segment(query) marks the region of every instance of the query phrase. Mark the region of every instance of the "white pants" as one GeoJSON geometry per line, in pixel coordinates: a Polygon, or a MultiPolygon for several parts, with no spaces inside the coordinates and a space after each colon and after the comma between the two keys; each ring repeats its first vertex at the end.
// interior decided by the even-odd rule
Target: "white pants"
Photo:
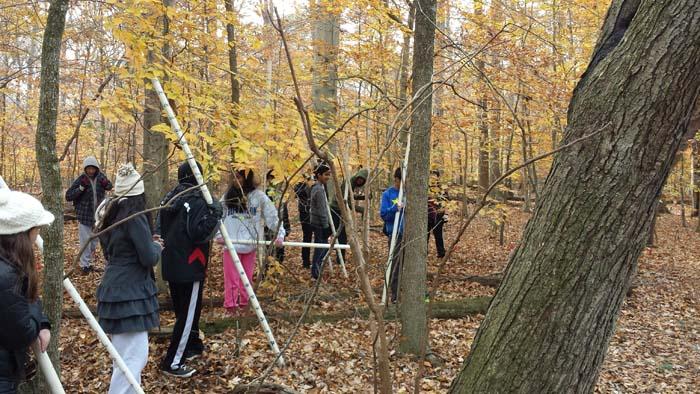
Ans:
{"type": "MultiPolygon", "coordinates": [[[[112,343],[139,384],[141,383],[141,372],[147,363],[148,357],[148,331],[117,334],[112,334],[112,343]]],[[[123,373],[119,368],[115,362],[113,362],[113,372],[109,390],[109,394],[120,394],[135,393],[135,392],[123,373]]]]}

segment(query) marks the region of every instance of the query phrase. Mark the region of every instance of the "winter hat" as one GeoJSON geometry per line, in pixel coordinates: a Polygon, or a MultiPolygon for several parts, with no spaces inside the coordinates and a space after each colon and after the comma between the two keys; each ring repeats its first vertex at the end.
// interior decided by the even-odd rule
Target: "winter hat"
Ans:
{"type": "Polygon", "coordinates": [[[54,215],[50,212],[44,209],[40,201],[28,194],[7,189],[0,189],[0,235],[8,235],[21,233],[31,229],[31,228],[49,225],[54,221],[54,215]]]}
{"type": "Polygon", "coordinates": [[[94,156],[89,156],[84,159],[83,166],[84,171],[87,167],[91,166],[95,167],[99,172],[100,168],[99,164],[97,160],[94,156]]]}
{"type": "Polygon", "coordinates": [[[124,164],[118,169],[115,184],[115,195],[122,197],[136,196],[145,193],[144,185],[140,175],[134,168],[131,163],[124,164]]]}

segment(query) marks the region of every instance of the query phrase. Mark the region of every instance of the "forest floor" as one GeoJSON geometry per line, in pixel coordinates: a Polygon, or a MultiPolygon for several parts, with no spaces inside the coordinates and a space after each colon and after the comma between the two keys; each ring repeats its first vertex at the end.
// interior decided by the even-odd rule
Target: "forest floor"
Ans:
{"type": "MultiPolygon", "coordinates": [[[[625,302],[596,390],[613,393],[691,392],[700,389],[700,235],[694,232],[695,218],[683,229],[678,215],[668,214],[658,218],[656,247],[644,251],[639,264],[638,285],[625,302]]],[[[273,368],[265,382],[281,384],[302,393],[372,392],[374,371],[370,323],[356,312],[365,305],[357,289],[357,276],[349,262],[350,279],[344,279],[337,266],[334,273],[327,271],[311,310],[313,314],[355,311],[357,317],[337,321],[302,324],[286,353],[287,368],[273,368]]],[[[205,334],[206,354],[189,365],[200,371],[192,379],[180,380],[159,374],[158,364],[168,344],[168,337],[151,337],[148,364],[142,376],[145,391],[151,393],[226,393],[238,384],[247,383],[263,375],[274,358],[259,327],[240,331],[219,304],[204,307],[201,324],[225,321],[231,327],[205,334]]],[[[440,300],[493,294],[495,289],[463,280],[466,276],[496,273],[503,270],[529,216],[516,207],[509,207],[504,246],[500,246],[494,230],[486,218],[477,219],[467,231],[447,266],[435,299],[440,300]]],[[[63,316],[61,338],[63,382],[68,392],[107,392],[112,366],[107,353],[83,319],[63,316]]],[[[423,392],[445,392],[458,372],[483,316],[477,315],[460,319],[431,321],[431,348],[444,362],[444,366],[432,367],[427,363],[420,385],[423,392]]],[[[301,268],[299,249],[288,249],[284,267],[274,268],[257,293],[268,316],[301,311],[312,290],[308,272],[301,268]]],[[[412,392],[417,371],[417,361],[396,352],[400,328],[395,321],[388,324],[395,392],[412,392]]],[[[370,274],[376,289],[382,285],[382,267],[386,260],[386,239],[380,232],[371,231],[370,274]]],[[[213,251],[204,299],[222,298],[221,251],[213,251]]],[[[101,273],[84,276],[77,274],[70,277],[90,306],[95,304],[95,292],[101,273]]],[[[69,269],[77,249],[77,231],[75,222],[66,224],[66,256],[69,269]]],[[[270,324],[279,344],[285,344],[295,324],[271,317],[270,324]]],[[[445,227],[446,243],[453,239],[458,226],[456,213],[445,227]]],[[[429,250],[429,272],[435,273],[438,266],[432,239],[429,250]]],[[[163,327],[172,325],[173,314],[166,311],[161,314],[163,327]]],[[[75,304],[66,296],[64,310],[75,310],[75,304]]],[[[295,226],[289,239],[301,239],[300,229],[295,226]]]]}

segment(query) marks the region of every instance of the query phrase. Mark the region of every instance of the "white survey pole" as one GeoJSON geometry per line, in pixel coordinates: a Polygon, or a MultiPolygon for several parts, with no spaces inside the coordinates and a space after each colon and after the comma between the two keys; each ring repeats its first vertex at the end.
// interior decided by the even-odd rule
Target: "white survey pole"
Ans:
{"type": "Polygon", "coordinates": [[[46,383],[51,394],[65,394],[62,384],[55,370],[47,353],[41,351],[39,344],[36,340],[32,345],[39,368],[45,378],[46,383]]]}
{"type": "MultiPolygon", "coordinates": [[[[256,314],[270,345],[271,348],[277,357],[278,366],[284,366],[284,359],[265,316],[260,305],[232,243],[222,219],[220,219],[219,230],[225,242],[226,247],[231,256],[240,278],[248,295],[253,309],[256,314]]],[[[151,82],[155,91],[157,92],[161,105],[165,111],[171,127],[178,137],[177,143],[182,147],[183,151],[197,181],[205,201],[209,204],[213,204],[213,199],[196,164],[193,154],[188,144],[160,83],[157,78],[151,78],[151,82]]]]}
{"type": "MultiPolygon", "coordinates": [[[[333,237],[337,240],[337,230],[334,225],[333,216],[332,212],[330,208],[330,203],[327,196],[324,192],[324,197],[326,200],[326,207],[329,218],[330,225],[333,237]]],[[[345,278],[348,278],[348,274],[346,270],[343,257],[342,252],[337,252],[338,259],[341,266],[342,272],[345,278]]],[[[329,258],[329,263],[332,270],[332,259],[329,258]]],[[[329,251],[326,253],[330,253],[330,249],[329,251]]],[[[336,199],[337,201],[337,196],[336,199]]]]}
{"type": "MultiPolygon", "coordinates": [[[[383,286],[382,303],[386,304],[387,289],[389,285],[391,276],[393,259],[392,258],[394,250],[396,247],[396,238],[399,226],[400,219],[403,214],[402,209],[399,209],[395,216],[390,245],[387,265],[387,269],[385,273],[385,285],[383,286]]],[[[405,179],[406,179],[406,172],[410,151],[410,144],[411,134],[408,132],[406,150],[401,170],[401,179],[398,197],[398,203],[402,203],[403,199],[405,179]]]]}
{"type": "Polygon", "coordinates": [[[107,349],[110,355],[124,375],[129,383],[137,394],[144,394],[144,392],[139,384],[111,342],[78,292],[69,279],[65,278],[63,281],[63,286],[69,295],[78,305],[79,309],[87,321],[89,325],[96,333],[100,341],[107,349]]]}
{"type": "MultiPolygon", "coordinates": [[[[46,353],[41,351],[37,342],[32,344],[32,348],[35,353],[39,367],[46,380],[49,389],[52,394],[64,394],[65,392],[50,359],[46,353]]],[[[96,322],[92,314],[70,281],[67,277],[63,282],[64,287],[80,307],[81,304],[86,308],[81,310],[90,323],[90,319],[96,322]]],[[[43,239],[38,235],[36,242],[39,251],[43,256],[43,239]]],[[[8,185],[4,181],[0,175],[0,189],[4,188],[9,189],[8,185]]],[[[122,360],[121,363],[124,367],[126,372],[127,378],[131,375],[122,360]]],[[[98,331],[98,338],[100,332],[104,333],[98,323],[95,331],[98,331]]],[[[135,387],[138,393],[143,393],[138,384],[135,387]]],[[[116,357],[121,360],[120,356],[115,351],[116,357]]],[[[108,339],[107,343],[111,346],[108,339]]]]}
{"type": "MultiPolygon", "coordinates": [[[[310,243],[290,241],[284,241],[281,246],[288,247],[297,247],[317,249],[330,249],[332,245],[328,244],[314,243],[310,243]]],[[[241,240],[231,240],[231,243],[235,245],[265,245],[263,246],[278,245],[273,241],[267,241],[241,240]]],[[[339,250],[346,250],[350,249],[350,245],[346,244],[334,244],[332,248],[339,250]]]]}

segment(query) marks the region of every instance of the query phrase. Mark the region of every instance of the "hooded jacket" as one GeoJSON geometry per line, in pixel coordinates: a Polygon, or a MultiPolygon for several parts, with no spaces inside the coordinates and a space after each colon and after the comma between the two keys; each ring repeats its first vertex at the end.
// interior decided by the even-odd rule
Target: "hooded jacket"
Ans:
{"type": "Polygon", "coordinates": [[[37,338],[41,329],[50,327],[48,320],[43,314],[40,301],[32,302],[22,294],[22,287],[17,285],[21,281],[18,271],[7,261],[0,256],[0,314],[3,318],[0,322],[0,378],[18,381],[24,378],[24,366],[28,358],[27,352],[29,347],[37,338]]]}
{"type": "MultiPolygon", "coordinates": [[[[205,278],[210,249],[210,241],[215,233],[222,214],[221,205],[217,202],[210,206],[205,201],[200,190],[195,189],[176,198],[169,207],[160,211],[157,222],[156,234],[161,234],[165,244],[162,254],[162,269],[163,279],[170,282],[183,283],[201,281],[205,278]]],[[[178,169],[178,185],[166,195],[160,206],[166,205],[173,197],[197,184],[196,178],[186,161],[178,169]]]]}
{"type": "MultiPolygon", "coordinates": [[[[355,206],[354,200],[361,200],[360,196],[356,196],[355,193],[364,187],[368,179],[369,171],[363,167],[351,177],[350,180],[352,195],[346,195],[346,182],[343,182],[341,186],[341,192],[348,203],[351,209],[354,209],[356,212],[363,213],[363,207],[355,206]],[[359,179],[363,179],[365,183],[361,186],[357,187],[354,183],[359,179]]],[[[339,200],[335,194],[335,190],[329,182],[328,190],[330,206],[331,210],[338,212],[340,211],[338,202],[339,200]]]]}
{"type": "Polygon", "coordinates": [[[112,190],[112,184],[108,179],[101,171],[98,163],[95,157],[89,156],[84,160],[83,167],[84,172],[90,166],[95,167],[97,171],[94,177],[88,176],[86,172],[82,174],[74,181],[65,194],[66,201],[73,203],[79,223],[88,226],[93,226],[95,222],[94,213],[104,198],[106,191],[112,190]]]}

